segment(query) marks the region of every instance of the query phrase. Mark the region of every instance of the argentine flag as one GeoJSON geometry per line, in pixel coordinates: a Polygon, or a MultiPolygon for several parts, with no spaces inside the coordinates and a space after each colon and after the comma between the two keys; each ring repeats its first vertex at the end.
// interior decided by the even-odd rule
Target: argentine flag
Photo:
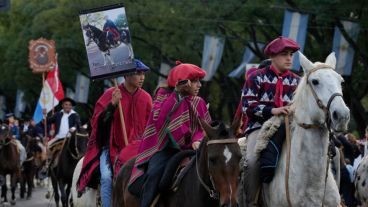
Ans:
{"type": "Polygon", "coordinates": [[[203,51],[201,68],[207,72],[207,75],[202,79],[205,81],[210,81],[216,72],[220,63],[222,57],[225,41],[225,39],[221,37],[213,36],[209,35],[205,35],[204,43],[204,47],[203,51]]]}
{"type": "MultiPolygon", "coordinates": [[[[255,48],[256,46],[254,43],[250,43],[249,46],[246,47],[241,64],[234,70],[228,74],[228,76],[234,78],[238,78],[242,76],[246,71],[247,67],[251,61],[255,59],[256,55],[253,52],[249,47],[255,48]]],[[[257,47],[263,52],[264,44],[261,43],[257,43],[257,47]]]]}
{"type": "MultiPolygon", "coordinates": [[[[336,67],[336,72],[344,76],[350,76],[352,72],[352,67],[354,59],[354,56],[355,52],[351,45],[349,44],[342,34],[339,28],[336,26],[334,31],[333,48],[332,48],[336,55],[337,62],[336,67]]],[[[341,21],[342,24],[347,33],[355,42],[357,41],[360,30],[360,26],[357,22],[349,21],[341,21]]]]}
{"type": "MultiPolygon", "coordinates": [[[[292,39],[298,43],[300,47],[300,51],[303,52],[306,38],[307,32],[308,21],[309,15],[303,13],[291,11],[287,9],[285,11],[283,27],[282,34],[282,36],[292,39]]],[[[293,67],[293,70],[299,71],[300,67],[299,58],[299,53],[294,53],[293,64],[292,69],[293,67]]]]}
{"type": "Polygon", "coordinates": [[[39,123],[43,118],[43,112],[42,114],[43,109],[47,109],[47,112],[51,111],[57,104],[58,106],[59,101],[64,98],[64,93],[63,88],[61,82],[59,78],[59,72],[58,65],[56,64],[54,69],[48,73],[41,92],[40,97],[38,102],[33,116],[33,120],[37,123],[39,123]]]}

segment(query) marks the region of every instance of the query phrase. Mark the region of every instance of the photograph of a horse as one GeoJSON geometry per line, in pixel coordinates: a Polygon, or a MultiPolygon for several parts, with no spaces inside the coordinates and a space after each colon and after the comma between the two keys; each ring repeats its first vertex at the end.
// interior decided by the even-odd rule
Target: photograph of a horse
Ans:
{"type": "Polygon", "coordinates": [[[80,15],[81,26],[89,63],[91,78],[102,78],[115,75],[122,71],[131,69],[134,67],[133,60],[134,56],[131,43],[131,39],[124,7],[120,7],[95,9],[86,12],[80,15]]]}

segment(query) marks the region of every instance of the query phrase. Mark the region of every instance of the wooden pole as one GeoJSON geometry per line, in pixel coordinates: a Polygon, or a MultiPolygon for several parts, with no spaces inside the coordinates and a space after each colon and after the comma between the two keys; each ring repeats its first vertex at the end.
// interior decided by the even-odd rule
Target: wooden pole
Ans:
{"type": "MultiPolygon", "coordinates": [[[[47,143],[46,139],[47,141],[47,112],[43,114],[44,116],[44,121],[45,119],[44,124],[44,143],[47,143]]],[[[42,89],[44,92],[45,84],[45,72],[43,72],[42,75],[42,89]]],[[[46,103],[46,102],[45,98],[46,100],[46,94],[43,94],[42,100],[43,102],[44,108],[46,103]]],[[[46,109],[45,107],[44,109],[46,109]]]]}
{"type": "MultiPolygon", "coordinates": [[[[123,133],[124,141],[126,147],[129,143],[127,137],[126,129],[125,125],[124,114],[122,109],[121,100],[119,100],[119,105],[118,103],[120,117],[123,133]]],[[[116,88],[120,90],[118,86],[118,84],[116,78],[113,79],[115,85],[115,89],[116,88]]]]}

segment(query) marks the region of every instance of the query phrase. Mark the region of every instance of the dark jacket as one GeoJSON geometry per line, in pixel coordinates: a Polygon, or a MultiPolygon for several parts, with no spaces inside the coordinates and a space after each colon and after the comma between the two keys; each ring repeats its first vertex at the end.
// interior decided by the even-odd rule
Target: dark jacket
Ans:
{"type": "MultiPolygon", "coordinates": [[[[61,123],[62,115],[63,117],[63,113],[64,112],[60,111],[56,113],[52,116],[53,117],[48,118],[48,123],[52,123],[55,124],[55,135],[57,135],[58,134],[61,123]]],[[[81,124],[80,117],[77,113],[73,113],[68,117],[69,129],[73,127],[74,127],[78,130],[79,129],[81,124]]]]}

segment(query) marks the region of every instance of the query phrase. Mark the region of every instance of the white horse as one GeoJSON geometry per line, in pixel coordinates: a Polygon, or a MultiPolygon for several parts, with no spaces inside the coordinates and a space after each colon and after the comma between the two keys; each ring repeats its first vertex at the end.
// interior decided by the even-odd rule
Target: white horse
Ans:
{"type": "Polygon", "coordinates": [[[263,201],[264,205],[274,207],[292,206],[303,207],[313,207],[317,206],[336,207],[340,205],[340,198],[338,188],[328,164],[329,128],[332,131],[345,131],[350,118],[350,112],[342,97],[342,86],[343,79],[334,69],[336,65],[336,58],[333,52],[327,58],[325,63],[317,62],[313,63],[306,58],[303,54],[299,52],[300,62],[305,74],[301,80],[295,93],[291,107],[293,114],[290,125],[291,147],[291,151],[288,181],[288,187],[290,202],[288,205],[285,180],[287,153],[288,152],[285,141],[279,164],[274,177],[271,183],[263,185],[263,201]]]}
{"type": "Polygon", "coordinates": [[[86,188],[86,192],[79,198],[78,199],[77,186],[77,182],[79,178],[80,173],[82,168],[84,157],[80,159],[74,171],[73,176],[71,192],[72,196],[71,200],[72,200],[74,207],[96,207],[97,201],[96,194],[97,196],[97,191],[94,189],[90,188],[86,188]]]}
{"type": "Polygon", "coordinates": [[[361,161],[355,173],[354,182],[355,190],[356,188],[355,196],[360,202],[362,207],[368,207],[368,161],[368,156],[365,156],[361,161]]]}

